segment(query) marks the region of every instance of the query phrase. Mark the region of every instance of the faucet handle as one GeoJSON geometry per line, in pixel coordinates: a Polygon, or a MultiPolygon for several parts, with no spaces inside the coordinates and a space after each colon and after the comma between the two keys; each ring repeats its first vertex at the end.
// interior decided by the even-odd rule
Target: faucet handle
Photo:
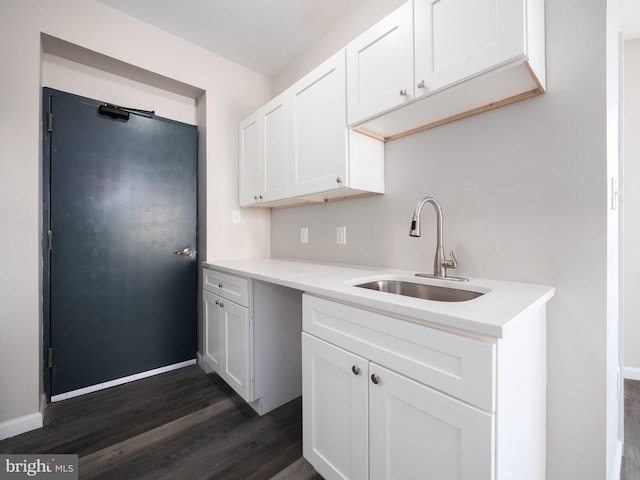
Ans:
{"type": "Polygon", "coordinates": [[[457,265],[457,260],[453,252],[453,250],[450,250],[450,259],[443,259],[442,264],[442,266],[446,268],[453,269],[457,268],[458,264],[457,265]]]}

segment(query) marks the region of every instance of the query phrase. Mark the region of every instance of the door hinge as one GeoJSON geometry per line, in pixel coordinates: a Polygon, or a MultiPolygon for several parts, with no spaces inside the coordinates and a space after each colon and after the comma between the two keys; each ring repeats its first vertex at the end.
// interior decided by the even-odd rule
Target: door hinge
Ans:
{"type": "Polygon", "coordinates": [[[47,362],[48,368],[52,368],[53,366],[53,350],[54,349],[50,348],[48,350],[48,358],[47,362]]]}
{"type": "Polygon", "coordinates": [[[49,112],[47,116],[47,130],[48,132],[52,132],[53,130],[53,118],[54,116],[52,112],[49,112]]]}
{"type": "Polygon", "coordinates": [[[51,251],[52,249],[53,234],[52,230],[48,230],[47,234],[48,240],[48,250],[51,251]]]}

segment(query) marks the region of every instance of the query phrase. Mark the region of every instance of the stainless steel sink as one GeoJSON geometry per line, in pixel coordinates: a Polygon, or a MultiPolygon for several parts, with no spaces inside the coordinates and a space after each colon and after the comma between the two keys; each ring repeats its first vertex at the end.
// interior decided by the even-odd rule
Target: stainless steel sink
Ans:
{"type": "Polygon", "coordinates": [[[467,290],[430,285],[396,280],[379,280],[355,285],[357,287],[363,288],[395,294],[429,300],[447,302],[458,302],[467,301],[483,295],[483,293],[467,290]]]}

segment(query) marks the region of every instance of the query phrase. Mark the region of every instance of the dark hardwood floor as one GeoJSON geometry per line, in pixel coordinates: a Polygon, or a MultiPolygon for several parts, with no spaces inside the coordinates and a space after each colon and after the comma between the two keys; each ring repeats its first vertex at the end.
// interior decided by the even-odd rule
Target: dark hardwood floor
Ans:
{"type": "Polygon", "coordinates": [[[79,455],[80,479],[116,479],[120,480],[149,479],[203,480],[208,479],[233,480],[321,480],[321,478],[301,456],[301,400],[297,399],[264,416],[259,416],[216,375],[206,375],[196,365],[50,405],[45,412],[45,427],[0,442],[0,453],[74,453],[79,455]]]}
{"type": "Polygon", "coordinates": [[[625,405],[624,410],[624,434],[625,438],[624,453],[621,476],[621,480],[640,480],[640,381],[634,380],[625,380],[624,385],[625,405]]]}

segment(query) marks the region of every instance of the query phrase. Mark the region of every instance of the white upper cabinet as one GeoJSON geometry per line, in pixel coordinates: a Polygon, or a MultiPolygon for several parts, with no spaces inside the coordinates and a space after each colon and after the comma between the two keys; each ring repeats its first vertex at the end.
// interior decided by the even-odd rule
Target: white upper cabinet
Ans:
{"type": "Polygon", "coordinates": [[[334,189],[345,181],[346,169],[345,156],[347,151],[345,69],[344,51],[340,51],[293,85],[289,90],[290,120],[291,131],[290,140],[290,154],[291,162],[290,191],[293,196],[334,189]]]}
{"type": "Polygon", "coordinates": [[[239,124],[239,132],[240,143],[239,148],[239,175],[240,183],[239,202],[240,206],[248,206],[288,198],[288,128],[287,97],[284,93],[272,100],[255,113],[239,124]]]}
{"type": "Polygon", "coordinates": [[[347,127],[345,51],[341,50],[292,86],[288,91],[289,113],[289,163],[290,195],[309,201],[323,201],[331,198],[370,193],[384,193],[384,146],[380,141],[352,131],[347,127]]]}
{"type": "Polygon", "coordinates": [[[413,14],[411,2],[407,2],[353,41],[347,46],[348,104],[348,122],[352,124],[405,103],[414,97],[413,48],[413,14]]]}
{"type": "Polygon", "coordinates": [[[540,94],[545,91],[544,0],[411,0],[355,40],[349,47],[348,79],[349,105],[349,123],[357,131],[387,141],[540,94]],[[413,48],[400,44],[401,29],[410,15],[411,19],[406,30],[412,29],[413,48]],[[410,87],[404,77],[407,52],[411,52],[414,72],[410,87]],[[403,101],[394,100],[392,93],[406,90],[403,101]],[[413,7],[412,14],[405,12],[413,7]]]}
{"type": "Polygon", "coordinates": [[[260,206],[269,207],[326,201],[332,199],[376,193],[384,193],[384,144],[379,140],[351,130],[347,126],[346,57],[344,48],[297,82],[240,124],[239,193],[239,206],[260,206]]]}
{"type": "Polygon", "coordinates": [[[239,206],[245,206],[255,204],[259,200],[258,196],[260,152],[260,137],[259,118],[258,111],[240,123],[239,130],[239,206]]]}
{"type": "Polygon", "coordinates": [[[259,194],[264,202],[268,202],[288,198],[288,127],[287,94],[281,94],[265,105],[259,112],[261,139],[261,150],[259,194]]]}
{"type": "Polygon", "coordinates": [[[368,364],[367,360],[309,335],[302,333],[303,395],[303,451],[305,458],[310,459],[316,469],[326,479],[339,478],[343,480],[364,480],[369,478],[368,461],[369,454],[368,443],[368,364]]]}
{"type": "Polygon", "coordinates": [[[415,68],[416,84],[424,84],[422,88],[417,88],[416,97],[451,85],[511,61],[523,58],[525,54],[524,9],[524,2],[520,0],[414,0],[415,22],[415,68]]]}

